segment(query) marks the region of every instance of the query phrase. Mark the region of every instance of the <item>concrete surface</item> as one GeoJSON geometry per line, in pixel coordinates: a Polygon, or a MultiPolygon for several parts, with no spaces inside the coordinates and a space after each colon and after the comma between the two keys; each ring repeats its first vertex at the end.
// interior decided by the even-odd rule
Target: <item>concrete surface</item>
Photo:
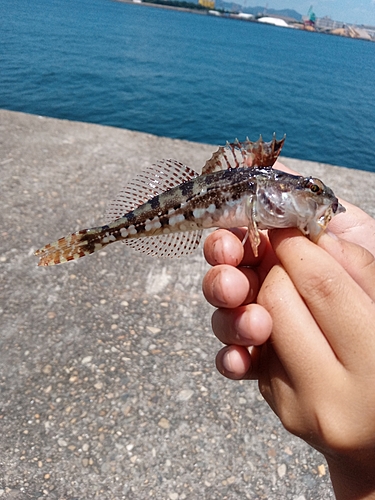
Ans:
{"type": "MultiPolygon", "coordinates": [[[[200,251],[182,260],[159,260],[132,252],[125,245],[115,244],[98,254],[68,265],[41,269],[32,251],[44,244],[74,230],[100,223],[106,205],[121,187],[141,169],[164,157],[174,157],[199,170],[216,147],[174,140],[102,126],[69,122],[0,110],[1,225],[0,256],[0,497],[8,499],[149,499],[278,499],[309,500],[334,498],[323,456],[286,432],[257,391],[256,382],[232,382],[221,377],[214,368],[214,355],[220,346],[210,330],[211,307],[202,299],[201,281],[207,267],[200,251]]],[[[307,174],[317,174],[341,195],[374,214],[375,174],[286,159],[285,163],[307,174]]]]}

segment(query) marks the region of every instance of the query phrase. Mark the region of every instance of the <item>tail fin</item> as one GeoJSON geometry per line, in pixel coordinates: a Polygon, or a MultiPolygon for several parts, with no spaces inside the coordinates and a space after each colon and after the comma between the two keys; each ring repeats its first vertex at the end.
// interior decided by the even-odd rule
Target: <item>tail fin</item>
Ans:
{"type": "Polygon", "coordinates": [[[48,244],[34,253],[40,258],[38,266],[49,266],[63,263],[83,257],[101,249],[104,245],[96,240],[97,238],[88,237],[88,233],[94,232],[91,230],[84,229],[65,237],[61,238],[55,242],[48,244]]]}

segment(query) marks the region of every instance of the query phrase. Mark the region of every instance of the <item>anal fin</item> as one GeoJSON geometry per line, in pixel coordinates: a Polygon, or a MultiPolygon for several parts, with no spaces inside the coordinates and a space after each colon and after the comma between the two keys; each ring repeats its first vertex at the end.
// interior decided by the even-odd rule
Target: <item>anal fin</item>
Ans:
{"type": "Polygon", "coordinates": [[[179,232],[160,235],[142,238],[124,240],[124,243],[136,250],[153,256],[169,258],[179,257],[191,254],[198,246],[200,242],[202,234],[202,230],[197,230],[195,231],[179,233],[179,232]]]}

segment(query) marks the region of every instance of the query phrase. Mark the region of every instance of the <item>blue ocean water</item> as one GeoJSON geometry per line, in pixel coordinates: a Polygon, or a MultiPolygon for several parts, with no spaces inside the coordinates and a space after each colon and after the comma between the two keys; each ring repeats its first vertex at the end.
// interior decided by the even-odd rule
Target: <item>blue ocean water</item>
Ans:
{"type": "Polygon", "coordinates": [[[208,16],[103,0],[0,0],[0,107],[31,113],[116,126],[165,136],[215,144],[222,144],[237,137],[241,140],[248,136],[254,140],[261,133],[267,141],[275,131],[278,137],[287,134],[284,155],[350,167],[375,171],[375,150],[373,143],[375,116],[375,44],[366,42],[208,16]]]}

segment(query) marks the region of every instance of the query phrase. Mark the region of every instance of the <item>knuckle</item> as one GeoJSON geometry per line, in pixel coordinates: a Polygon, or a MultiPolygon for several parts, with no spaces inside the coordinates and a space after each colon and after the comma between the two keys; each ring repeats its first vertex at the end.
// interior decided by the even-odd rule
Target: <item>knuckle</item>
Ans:
{"type": "Polygon", "coordinates": [[[323,275],[319,274],[310,274],[305,280],[301,281],[298,287],[300,293],[307,303],[316,305],[323,304],[327,304],[331,302],[339,296],[341,296],[346,293],[346,288],[342,281],[341,275],[333,274],[327,274],[323,275]]]}

